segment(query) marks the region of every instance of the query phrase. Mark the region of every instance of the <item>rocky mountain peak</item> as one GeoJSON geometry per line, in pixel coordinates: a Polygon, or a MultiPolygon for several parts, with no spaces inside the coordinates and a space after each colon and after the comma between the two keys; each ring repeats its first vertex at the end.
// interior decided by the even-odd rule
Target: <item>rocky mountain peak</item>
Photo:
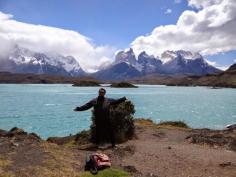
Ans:
{"type": "Polygon", "coordinates": [[[115,62],[116,64],[118,63],[125,62],[132,65],[135,65],[137,61],[134,53],[132,48],[131,48],[127,51],[122,51],[118,52],[115,58],[115,62]]]}

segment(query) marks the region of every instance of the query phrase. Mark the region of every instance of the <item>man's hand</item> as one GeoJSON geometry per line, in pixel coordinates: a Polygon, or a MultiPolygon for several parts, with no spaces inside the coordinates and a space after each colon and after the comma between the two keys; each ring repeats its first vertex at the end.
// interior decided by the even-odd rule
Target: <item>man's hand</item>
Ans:
{"type": "Polygon", "coordinates": [[[78,107],[74,108],[73,111],[78,111],[78,108],[77,110],[78,107]]]}

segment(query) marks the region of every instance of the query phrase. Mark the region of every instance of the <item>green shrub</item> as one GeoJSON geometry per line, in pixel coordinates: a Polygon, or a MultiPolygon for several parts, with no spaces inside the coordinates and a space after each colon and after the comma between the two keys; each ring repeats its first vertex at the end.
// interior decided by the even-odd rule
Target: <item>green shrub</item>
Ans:
{"type": "Polygon", "coordinates": [[[181,121],[164,121],[159,123],[158,122],[157,126],[170,126],[184,128],[189,128],[189,127],[185,122],[181,121]]]}
{"type": "MultiPolygon", "coordinates": [[[[135,112],[134,106],[132,102],[130,101],[126,101],[116,106],[112,106],[110,111],[111,125],[113,128],[114,133],[116,142],[119,143],[125,142],[126,141],[131,138],[134,134],[134,120],[133,115],[135,112]]],[[[94,111],[92,111],[92,122],[91,129],[92,141],[95,141],[96,133],[96,129],[95,120],[94,111]]],[[[104,130],[101,142],[108,142],[110,141],[109,132],[108,132],[105,130],[104,130]]]]}
{"type": "Polygon", "coordinates": [[[83,177],[95,177],[93,176],[102,177],[129,177],[130,175],[126,172],[121,170],[113,169],[104,169],[106,170],[99,171],[97,175],[93,175],[89,172],[85,172],[80,176],[83,177]]]}

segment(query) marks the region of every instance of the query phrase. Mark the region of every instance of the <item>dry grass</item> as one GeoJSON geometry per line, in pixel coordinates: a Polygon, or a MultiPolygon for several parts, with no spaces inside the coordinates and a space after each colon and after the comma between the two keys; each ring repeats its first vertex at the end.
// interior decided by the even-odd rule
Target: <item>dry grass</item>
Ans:
{"type": "Polygon", "coordinates": [[[190,129],[190,127],[183,121],[163,121],[159,123],[155,123],[150,119],[135,119],[135,123],[139,125],[148,126],[152,126],[158,128],[163,128],[174,129],[172,128],[177,129],[175,128],[182,129],[190,129]]]}
{"type": "Polygon", "coordinates": [[[139,125],[150,126],[152,126],[157,125],[150,119],[145,119],[141,118],[143,119],[135,119],[135,123],[139,125]]]}
{"type": "Polygon", "coordinates": [[[15,176],[11,173],[4,170],[12,165],[12,161],[6,159],[0,158],[0,177],[13,177],[15,176]]]}
{"type": "Polygon", "coordinates": [[[15,173],[15,176],[20,177],[32,177],[30,176],[39,177],[79,177],[80,171],[81,171],[80,167],[82,162],[77,159],[76,160],[76,155],[74,151],[69,148],[61,146],[51,143],[44,142],[40,145],[42,149],[43,148],[44,152],[48,153],[48,158],[45,159],[42,164],[31,166],[20,170],[15,173]]]}

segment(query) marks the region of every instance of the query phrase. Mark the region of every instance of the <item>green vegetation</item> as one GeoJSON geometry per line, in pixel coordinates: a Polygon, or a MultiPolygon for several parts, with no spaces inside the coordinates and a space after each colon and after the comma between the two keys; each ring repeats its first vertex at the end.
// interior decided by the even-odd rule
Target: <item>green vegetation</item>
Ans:
{"type": "MultiPolygon", "coordinates": [[[[111,121],[113,128],[113,130],[115,134],[115,138],[117,143],[121,143],[126,141],[131,138],[134,134],[134,120],[133,115],[135,112],[134,106],[132,102],[130,101],[126,101],[118,105],[114,106],[111,107],[111,121]]],[[[94,113],[92,115],[92,122],[93,122],[91,126],[92,140],[93,141],[95,140],[96,134],[95,120],[94,113]]],[[[106,132],[103,133],[104,136],[103,137],[104,139],[100,141],[106,142],[110,142],[109,141],[110,138],[108,133],[106,132]]]]}
{"type": "Polygon", "coordinates": [[[96,176],[97,177],[128,177],[130,176],[129,173],[126,172],[121,170],[115,169],[104,169],[106,170],[99,171],[97,175],[93,175],[89,172],[81,173],[83,174],[79,177],[92,177],[96,176]]]}
{"type": "Polygon", "coordinates": [[[150,119],[146,119],[142,118],[140,119],[135,119],[135,123],[139,124],[140,125],[151,126],[156,124],[150,119]]]}
{"type": "Polygon", "coordinates": [[[85,130],[75,135],[75,140],[77,145],[81,145],[89,143],[91,140],[91,131],[89,130],[85,130]]]}
{"type": "Polygon", "coordinates": [[[183,121],[160,121],[162,122],[155,124],[157,123],[155,123],[150,119],[135,119],[135,122],[140,125],[151,126],[156,126],[158,128],[169,128],[173,127],[184,128],[191,128],[183,121]]]}
{"type": "Polygon", "coordinates": [[[185,122],[181,121],[164,121],[159,123],[158,122],[157,126],[169,126],[183,128],[189,128],[189,127],[185,122]]]}
{"type": "Polygon", "coordinates": [[[85,86],[100,86],[100,83],[98,81],[92,80],[80,80],[82,81],[73,82],[75,83],[71,86],[80,86],[78,87],[85,86]]]}
{"type": "Polygon", "coordinates": [[[136,88],[138,87],[128,82],[123,82],[125,81],[121,82],[112,83],[110,87],[121,88],[136,88]]]}
{"type": "Polygon", "coordinates": [[[40,74],[22,73],[14,73],[4,72],[0,72],[0,83],[14,83],[33,84],[52,84],[59,83],[72,84],[81,83],[81,82],[85,84],[84,81],[86,81],[89,83],[95,84],[99,84],[99,81],[91,77],[85,77],[87,76],[81,77],[68,77],[52,75],[44,74],[40,74]]]}

